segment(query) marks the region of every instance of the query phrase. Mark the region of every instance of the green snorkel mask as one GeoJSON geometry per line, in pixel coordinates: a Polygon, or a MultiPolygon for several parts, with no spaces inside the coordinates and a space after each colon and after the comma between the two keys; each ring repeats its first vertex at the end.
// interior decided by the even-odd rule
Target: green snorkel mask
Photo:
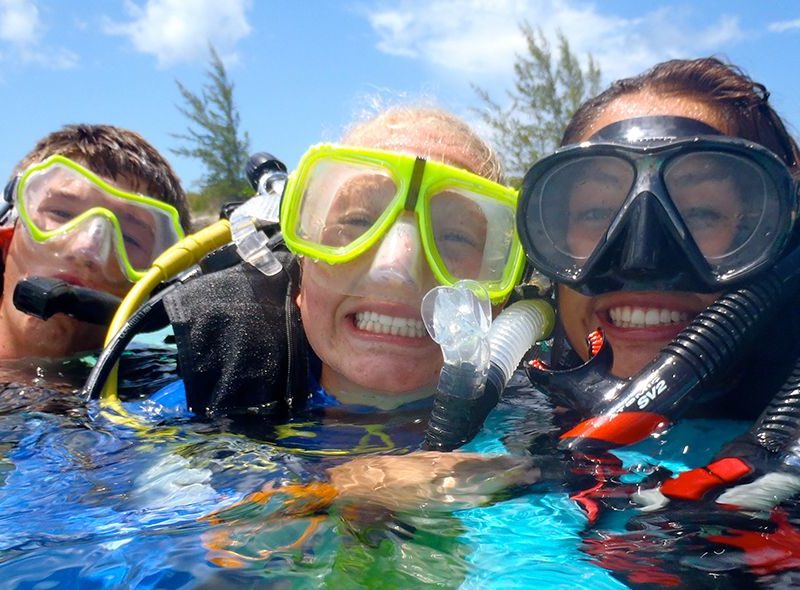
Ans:
{"type": "Polygon", "coordinates": [[[328,268],[352,262],[363,266],[360,273],[326,272],[326,286],[353,294],[362,290],[361,279],[371,276],[370,290],[387,278],[416,282],[419,298],[436,284],[451,285],[462,279],[472,279],[484,286],[495,303],[505,299],[522,274],[524,257],[515,229],[516,191],[456,167],[397,152],[323,144],[310,148],[288,180],[282,201],[280,218],[285,241],[292,250],[328,268]],[[420,267],[422,260],[426,261],[434,280],[428,285],[423,277],[428,270],[420,267]]]}
{"type": "Polygon", "coordinates": [[[64,156],[56,155],[26,169],[14,186],[13,196],[21,223],[35,242],[50,245],[53,252],[57,255],[65,250],[67,245],[79,235],[92,242],[100,257],[107,260],[115,256],[120,268],[129,281],[135,282],[145,274],[157,256],[184,236],[177,210],[168,204],[146,196],[121,190],[82,166],[64,156]]]}

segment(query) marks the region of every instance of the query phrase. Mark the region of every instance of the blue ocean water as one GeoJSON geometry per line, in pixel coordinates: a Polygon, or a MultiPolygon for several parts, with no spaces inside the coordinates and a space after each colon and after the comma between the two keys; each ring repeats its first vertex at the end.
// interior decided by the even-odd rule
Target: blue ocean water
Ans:
{"type": "MultiPolygon", "coordinates": [[[[109,422],[96,405],[85,406],[67,392],[24,387],[7,389],[0,397],[0,575],[4,588],[195,588],[260,587],[293,588],[626,588],[632,582],[586,549],[586,540],[626,535],[626,523],[640,512],[626,499],[595,523],[565,490],[536,487],[480,499],[450,511],[422,502],[417,509],[390,510],[367,502],[329,502],[323,485],[327,468],[347,461],[353,432],[366,426],[346,416],[292,425],[287,439],[260,440],[170,414],[172,409],[144,401],[128,406],[142,418],[145,428],[136,430],[109,422]],[[304,453],[300,444],[281,444],[280,440],[301,441],[316,436],[313,452],[304,453]]],[[[720,421],[684,421],[663,436],[617,452],[624,468],[619,483],[630,486],[660,467],[676,472],[704,464],[722,445],[744,429],[744,424],[720,421]]],[[[530,409],[506,404],[493,413],[482,434],[465,450],[489,455],[521,452],[502,436],[530,418],[530,409]]],[[[408,428],[419,428],[418,418],[381,431],[363,430],[387,446],[380,453],[404,453],[402,445],[392,449],[387,441],[408,439],[408,428]]],[[[727,561],[727,569],[745,566],[727,561]]]]}

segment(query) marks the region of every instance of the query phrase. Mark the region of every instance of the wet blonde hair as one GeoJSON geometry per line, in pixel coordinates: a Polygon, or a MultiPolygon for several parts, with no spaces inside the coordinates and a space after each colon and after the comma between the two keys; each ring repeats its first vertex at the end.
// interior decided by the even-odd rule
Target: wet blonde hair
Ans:
{"type": "Polygon", "coordinates": [[[474,131],[468,124],[458,117],[441,109],[432,107],[396,106],[387,109],[365,121],[354,124],[346,131],[341,140],[343,144],[407,152],[408,132],[413,131],[422,140],[423,152],[413,154],[424,157],[430,156],[436,146],[453,146],[451,152],[457,155],[446,163],[462,168],[491,180],[502,182],[502,167],[495,150],[474,131]]]}

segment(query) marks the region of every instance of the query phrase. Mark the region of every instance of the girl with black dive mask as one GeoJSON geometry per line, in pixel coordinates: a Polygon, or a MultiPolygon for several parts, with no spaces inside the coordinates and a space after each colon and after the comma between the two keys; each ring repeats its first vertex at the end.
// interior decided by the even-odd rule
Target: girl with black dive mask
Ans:
{"type": "MultiPolygon", "coordinates": [[[[534,262],[557,281],[562,338],[584,361],[591,355],[583,339],[599,326],[614,349],[613,375],[629,378],[650,364],[677,333],[720,294],[760,287],[776,279],[774,268],[794,272],[789,266],[797,254],[798,147],[769,103],[767,90],[734,67],[710,59],[665,61],[639,77],[622,80],[579,109],[565,133],[564,144],[621,142],[619,148],[586,147],[586,153],[622,158],[634,172],[623,197],[613,190],[578,195],[571,220],[602,228],[582,232],[583,242],[569,236],[548,254],[541,235],[523,230],[531,212],[520,218],[522,240],[534,262]],[[569,264],[556,265],[555,253],[572,259],[569,264]],[[704,164],[692,173],[688,159],[704,164]]],[[[770,508],[797,494],[797,371],[799,323],[794,294],[762,309],[767,323],[750,332],[749,344],[718,372],[722,395],[707,403],[708,383],[691,392],[686,411],[715,418],[734,417],[756,420],[753,429],[678,478],[663,470],[641,486],[636,502],[655,512],[628,523],[631,537],[606,531],[590,536],[585,546],[607,568],[620,571],[628,584],[689,581],[688,586],[742,584],[744,566],[781,584],[780,574],[797,567],[791,557],[796,550],[795,510],[770,514],[770,508]],[[733,511],[735,507],[760,511],[763,521],[733,511]],[[616,562],[615,547],[625,547],[623,561],[616,562]]],[[[551,156],[531,169],[520,207],[534,212],[546,191],[540,187],[558,156],[551,156]]],[[[724,439],[724,424],[709,423],[705,441],[681,440],[681,455],[661,455],[661,461],[682,458],[687,449],[704,447],[709,455],[724,439]]],[[[608,189],[619,176],[597,174],[597,165],[591,179],[608,189]]],[[[591,419],[561,436],[575,449],[573,434],[591,419]]],[[[671,430],[654,447],[681,436],[671,430]]]]}
{"type": "Polygon", "coordinates": [[[559,316],[565,339],[584,360],[589,357],[584,338],[599,326],[614,349],[613,375],[627,378],[638,371],[727,288],[753,280],[787,251],[798,204],[789,170],[796,171],[797,148],[767,101],[764,88],[715,59],[665,62],[644,75],[621,81],[579,109],[565,133],[564,144],[587,142],[540,161],[527,175],[519,215],[521,238],[534,264],[558,283],[559,316]],[[574,192],[570,198],[552,199],[554,185],[569,178],[574,192]]]}

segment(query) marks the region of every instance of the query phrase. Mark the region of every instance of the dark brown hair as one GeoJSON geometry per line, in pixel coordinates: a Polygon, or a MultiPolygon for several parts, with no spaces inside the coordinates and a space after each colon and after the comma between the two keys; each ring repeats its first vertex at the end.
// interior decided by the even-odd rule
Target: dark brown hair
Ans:
{"type": "Polygon", "coordinates": [[[190,228],[190,217],[185,194],[175,173],[164,157],[139,134],[129,130],[108,125],[76,124],[65,126],[39,140],[33,149],[20,161],[15,170],[15,176],[32,164],[40,162],[53,155],[58,154],[74,160],[90,169],[95,173],[110,180],[134,182],[140,185],[146,195],[172,205],[178,210],[184,229],[190,228]]]}
{"type": "Polygon", "coordinates": [[[679,59],[662,62],[641,75],[616,81],[605,91],[581,105],[570,122],[563,136],[562,145],[574,143],[584,135],[601,110],[613,101],[621,96],[647,92],[690,97],[704,103],[717,111],[731,127],[734,136],[753,141],[766,147],[775,153],[797,174],[800,170],[798,164],[800,152],[781,119],[769,103],[769,93],[765,86],[754,81],[739,68],[712,57],[690,60],[679,59]]]}

